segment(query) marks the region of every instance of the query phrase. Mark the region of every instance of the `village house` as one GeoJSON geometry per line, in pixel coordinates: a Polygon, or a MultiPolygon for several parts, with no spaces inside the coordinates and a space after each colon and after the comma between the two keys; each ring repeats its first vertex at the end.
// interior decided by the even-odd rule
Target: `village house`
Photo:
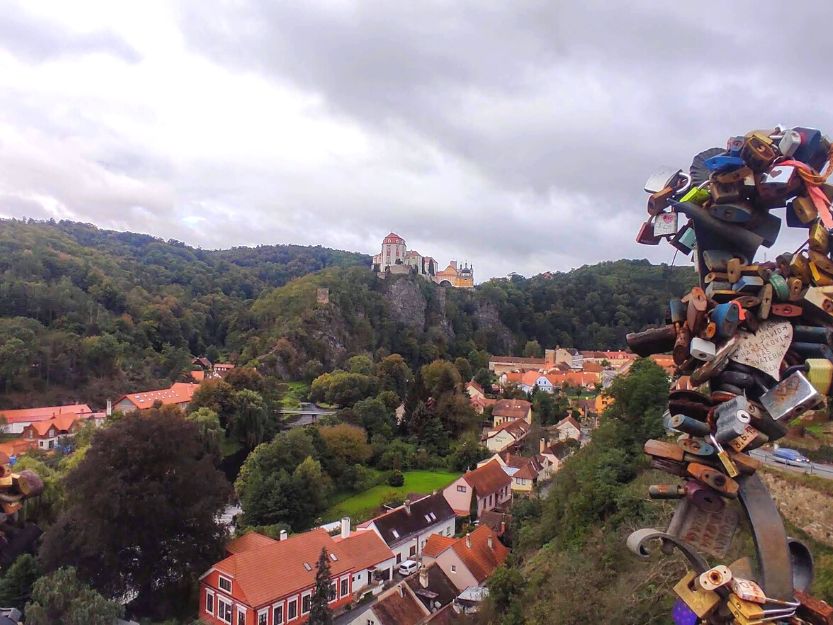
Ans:
{"type": "Polygon", "coordinates": [[[345,517],[341,519],[340,534],[334,538],[353,563],[355,568],[352,578],[352,588],[355,595],[359,596],[377,582],[381,583],[393,578],[394,567],[398,564],[396,556],[375,530],[367,529],[351,532],[350,518],[345,517]]]}
{"type": "Polygon", "coordinates": [[[529,401],[516,399],[501,399],[496,402],[493,407],[492,412],[493,426],[497,427],[507,422],[522,419],[531,425],[532,421],[532,405],[529,401]]]}
{"type": "Polygon", "coordinates": [[[492,356],[489,361],[489,370],[499,377],[505,373],[547,370],[556,366],[556,350],[545,350],[544,358],[505,356],[492,356]]]}
{"type": "Polygon", "coordinates": [[[504,471],[512,480],[511,488],[514,493],[530,493],[535,485],[548,478],[551,474],[547,469],[550,463],[548,459],[542,456],[528,457],[518,455],[507,452],[493,454],[495,455],[478,463],[478,467],[494,460],[500,464],[504,471]]]}
{"type": "Polygon", "coordinates": [[[477,519],[484,510],[491,510],[510,504],[512,498],[511,479],[503,470],[500,464],[494,460],[466,473],[446,488],[443,492],[445,498],[457,516],[468,517],[473,513],[477,519]]]}
{"type": "Polygon", "coordinates": [[[539,456],[544,467],[544,471],[542,479],[549,479],[560,469],[567,457],[571,455],[573,450],[564,442],[556,442],[552,444],[548,444],[545,438],[541,438],[539,444],[539,456]]]}
{"type": "Polygon", "coordinates": [[[381,594],[377,602],[358,614],[350,621],[348,625],[420,625],[426,622],[432,614],[419,599],[409,585],[403,581],[392,588],[381,594]]]}
{"type": "Polygon", "coordinates": [[[164,405],[177,405],[185,411],[199,385],[190,383],[174,383],[170,388],[129,394],[120,397],[114,404],[114,409],[124,414],[138,410],[145,410],[151,408],[157,401],[164,405]]]}
{"type": "Polygon", "coordinates": [[[200,579],[199,618],[212,625],[265,625],[302,624],[308,620],[315,583],[316,566],[323,548],[328,553],[331,576],[330,607],[337,610],[354,601],[353,576],[374,557],[369,556],[358,562],[350,555],[365,548],[371,549],[379,556],[391,561],[392,554],[381,547],[381,541],[357,535],[362,544],[345,548],[345,542],[354,539],[350,535],[337,541],[321,528],[288,537],[283,532],[279,541],[265,537],[236,539],[226,549],[232,554],[212,566],[200,579]]]}
{"type": "Polygon", "coordinates": [[[493,530],[485,525],[479,525],[474,531],[459,538],[451,538],[439,536],[432,537],[426,546],[422,562],[427,565],[436,564],[452,582],[459,591],[463,592],[468,588],[481,586],[508,557],[509,549],[502,544],[493,530]]]}
{"type": "Polygon", "coordinates": [[[465,388],[470,400],[471,405],[477,414],[483,414],[485,407],[494,406],[497,400],[486,397],[484,390],[478,383],[472,380],[467,383],[465,388]]]}
{"type": "Polygon", "coordinates": [[[91,413],[87,415],[62,414],[47,421],[40,421],[29,424],[23,430],[21,438],[27,442],[29,446],[43,450],[49,450],[54,449],[60,439],[73,437],[87,423],[91,423],[98,427],[104,420],[104,413],[91,413]]]}
{"type": "Polygon", "coordinates": [[[376,532],[393,552],[396,565],[407,559],[417,558],[430,535],[435,534],[453,535],[455,530],[455,512],[446,500],[442,493],[435,493],[412,501],[406,501],[403,505],[393,509],[359,525],[359,529],[370,529],[376,532]]]}
{"type": "Polygon", "coordinates": [[[49,421],[54,418],[69,415],[77,416],[94,414],[91,408],[86,404],[65,405],[20,409],[0,409],[0,417],[5,421],[2,425],[2,432],[9,434],[21,434],[26,427],[39,422],[49,421]]]}
{"type": "Polygon", "coordinates": [[[571,439],[581,441],[583,437],[580,424],[571,416],[567,416],[551,428],[557,435],[559,441],[565,441],[571,439]]]}
{"type": "Polygon", "coordinates": [[[515,419],[517,420],[507,421],[496,427],[486,432],[484,443],[488,450],[495,453],[514,448],[516,449],[520,447],[525,437],[529,434],[531,427],[524,419],[515,419]]]}

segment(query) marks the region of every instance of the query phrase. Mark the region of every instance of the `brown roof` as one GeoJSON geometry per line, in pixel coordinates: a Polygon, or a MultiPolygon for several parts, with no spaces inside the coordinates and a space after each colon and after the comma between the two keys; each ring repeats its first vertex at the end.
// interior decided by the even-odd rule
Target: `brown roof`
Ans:
{"type": "Polygon", "coordinates": [[[11,424],[23,422],[30,422],[45,421],[61,415],[71,414],[75,415],[88,413],[92,413],[91,408],[86,404],[75,404],[71,405],[50,406],[35,408],[4,410],[6,409],[0,409],[0,416],[5,417],[6,423],[11,424]]]}
{"type": "Polygon", "coordinates": [[[483,510],[479,516],[479,521],[480,525],[485,525],[491,528],[499,536],[505,531],[509,530],[512,518],[510,514],[494,510],[483,510]]]}
{"type": "Polygon", "coordinates": [[[484,390],[480,384],[476,382],[476,381],[472,380],[467,383],[466,387],[471,387],[473,388],[482,394],[484,390]]]}
{"type": "Polygon", "coordinates": [[[581,425],[577,422],[575,418],[570,415],[566,417],[557,423],[555,427],[558,429],[562,426],[569,424],[576,428],[580,433],[581,429],[581,425]]]}
{"type": "Polygon", "coordinates": [[[527,434],[531,427],[524,419],[516,419],[514,420],[505,422],[498,426],[490,430],[488,436],[490,437],[501,431],[507,431],[517,440],[521,438],[527,434]]]}
{"type": "Polygon", "coordinates": [[[370,568],[384,561],[395,557],[391,550],[374,530],[366,530],[352,533],[346,540],[336,536],[335,540],[351,561],[356,570],[370,568]]]}
{"type": "Polygon", "coordinates": [[[545,365],[545,359],[541,358],[516,357],[512,356],[492,356],[489,361],[491,363],[523,364],[532,365],[545,365]]]}
{"type": "Polygon", "coordinates": [[[455,538],[446,536],[439,534],[432,534],[426,542],[422,550],[422,555],[435,558],[449,547],[455,542],[455,538]]]}
{"type": "Polygon", "coordinates": [[[286,595],[312,586],[315,582],[316,565],[322,549],[336,556],[336,560],[330,559],[331,575],[337,576],[353,569],[352,563],[343,550],[323,528],[295,535],[287,539],[259,548],[232,555],[215,564],[213,568],[233,577],[235,586],[234,596],[252,607],[258,607],[286,595]]]}
{"type": "Polygon", "coordinates": [[[507,466],[519,469],[513,476],[526,479],[536,479],[542,468],[535,457],[525,457],[504,452],[501,456],[507,466]]]}
{"type": "Polygon", "coordinates": [[[525,418],[531,408],[531,403],[525,400],[511,399],[503,399],[496,402],[492,411],[493,416],[507,417],[512,418],[525,418]]]}
{"type": "Polygon", "coordinates": [[[564,442],[559,441],[547,447],[544,451],[548,454],[555,456],[558,460],[562,460],[571,454],[572,452],[571,448],[564,442]]]}
{"type": "Polygon", "coordinates": [[[276,540],[257,532],[249,532],[230,541],[226,546],[226,551],[232,555],[274,544],[276,540]]]}
{"type": "Polygon", "coordinates": [[[452,548],[472,575],[481,583],[489,577],[499,565],[505,561],[509,553],[508,549],[501,543],[493,530],[486,525],[480,525],[466,537],[458,539],[452,548]],[[471,546],[466,543],[469,537],[471,546]],[[491,538],[491,548],[489,544],[489,538],[491,538]]]}
{"type": "Polygon", "coordinates": [[[497,460],[493,460],[476,469],[465,474],[463,478],[476,492],[479,497],[484,497],[496,492],[503,488],[511,484],[511,479],[505,472],[497,460]]]}
{"type": "Polygon", "coordinates": [[[187,403],[191,401],[193,395],[199,385],[190,383],[175,383],[169,388],[149,391],[124,395],[115,403],[118,403],[126,399],[135,405],[137,409],[142,410],[151,408],[156,401],[160,401],[163,405],[187,403]]]}
{"type": "Polygon", "coordinates": [[[451,603],[458,594],[457,588],[440,567],[436,564],[432,564],[421,571],[419,575],[412,576],[406,579],[406,583],[414,593],[419,601],[430,611],[436,609],[437,605],[444,606],[451,603]],[[422,578],[427,582],[426,588],[422,586],[422,578]]]}
{"type": "Polygon", "coordinates": [[[600,363],[588,362],[583,364],[583,370],[586,372],[595,372],[597,373],[603,371],[604,369],[600,363]]]}
{"type": "Polygon", "coordinates": [[[465,618],[458,614],[453,608],[453,604],[450,604],[442,608],[432,615],[426,623],[426,625],[452,625],[459,622],[463,622],[465,618]]]}
{"type": "Polygon", "coordinates": [[[372,609],[381,625],[416,625],[429,615],[421,603],[404,583],[400,583],[374,605],[372,609]]]}

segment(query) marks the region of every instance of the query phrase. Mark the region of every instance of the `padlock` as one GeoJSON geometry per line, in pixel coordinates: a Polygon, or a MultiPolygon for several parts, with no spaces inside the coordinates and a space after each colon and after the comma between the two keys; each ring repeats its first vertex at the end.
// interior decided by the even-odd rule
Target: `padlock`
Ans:
{"type": "Polygon", "coordinates": [[[650,216],[655,216],[662,212],[665,208],[669,206],[669,200],[674,194],[674,189],[669,186],[650,195],[647,204],[647,211],[650,216]]]}
{"type": "Polygon", "coordinates": [[[650,460],[649,465],[652,469],[656,469],[674,475],[681,477],[684,477],[688,475],[687,471],[686,464],[681,462],[677,462],[662,458],[652,457],[650,460]]]}
{"type": "Polygon", "coordinates": [[[685,495],[686,499],[699,509],[705,512],[719,512],[723,510],[726,504],[724,500],[718,492],[703,484],[695,480],[687,480],[684,485],[685,495]]]}
{"type": "Polygon", "coordinates": [[[826,602],[811,596],[805,592],[799,590],[795,590],[795,599],[801,603],[797,609],[797,615],[814,625],[833,625],[833,607],[826,602]]]}
{"type": "Polygon", "coordinates": [[[809,258],[806,253],[802,251],[792,256],[789,266],[790,274],[796,277],[801,278],[803,282],[807,283],[810,279],[809,258]]]}
{"type": "Polygon", "coordinates": [[[691,332],[686,325],[678,326],[677,336],[672,351],[672,355],[675,365],[682,368],[689,358],[689,348],[692,338],[691,332]]]}
{"type": "Polygon", "coordinates": [[[772,273],[769,278],[768,282],[772,285],[775,299],[779,301],[787,301],[789,298],[789,289],[784,277],[776,273],[772,273]]]}
{"type": "Polygon", "coordinates": [[[697,575],[694,571],[690,571],[674,586],[673,590],[677,595],[699,618],[703,619],[709,615],[717,608],[720,603],[720,597],[716,592],[703,590],[696,587],[695,582],[697,575]]]}
{"type": "Polygon", "coordinates": [[[685,467],[688,474],[716,491],[726,497],[733,498],[737,498],[739,489],[737,482],[716,470],[703,464],[691,462],[685,467]]]}
{"type": "Polygon", "coordinates": [[[653,233],[654,226],[653,225],[653,219],[650,218],[642,224],[636,238],[637,243],[645,245],[657,245],[661,242],[661,237],[656,237],[653,233]]]}
{"type": "Polygon", "coordinates": [[[645,442],[643,449],[646,454],[655,458],[665,459],[677,462],[683,462],[684,452],[677,444],[650,439],[645,442]]]}
{"type": "Polygon", "coordinates": [[[704,283],[708,284],[715,281],[729,282],[728,273],[720,272],[710,272],[704,276],[703,281],[704,283]]]}
{"type": "Polygon", "coordinates": [[[833,387],[833,362],[826,358],[810,358],[805,361],[808,368],[806,375],[807,379],[818,392],[824,395],[830,395],[833,387]]]}
{"type": "Polygon", "coordinates": [[[757,430],[751,425],[747,424],[740,435],[727,443],[734,451],[738,452],[755,449],[763,445],[769,440],[767,436],[757,430]]]}
{"type": "Polygon", "coordinates": [[[724,339],[733,336],[736,332],[740,319],[741,307],[734,301],[729,302],[716,305],[711,312],[711,320],[717,325],[717,336],[724,339]]]}
{"type": "MultiPolygon", "coordinates": [[[[731,286],[733,290],[739,293],[743,293],[748,292],[757,293],[764,283],[763,279],[759,276],[750,275],[740,276],[740,279],[731,286]]],[[[801,285],[801,281],[799,279],[799,286],[801,285]]]]}
{"type": "Polygon", "coordinates": [[[671,168],[665,167],[656,172],[649,177],[644,186],[644,190],[650,194],[656,193],[668,187],[675,189],[682,189],[690,180],[690,176],[678,168],[671,168]]]}
{"type": "Polygon", "coordinates": [[[790,344],[790,350],[804,358],[821,358],[833,361],[833,351],[827,344],[821,343],[811,343],[795,341],[790,344]]]}
{"type": "Polygon", "coordinates": [[[706,311],[708,306],[708,300],[706,295],[702,288],[694,286],[684,300],[687,304],[687,317],[686,324],[689,330],[694,334],[698,333],[704,323],[706,311]]]}
{"type": "Polygon", "coordinates": [[[743,148],[745,141],[745,137],[741,136],[730,137],[727,141],[727,146],[726,153],[731,156],[735,156],[739,157],[743,148]]]}
{"type": "Polygon", "coordinates": [[[811,283],[816,286],[833,286],[833,277],[820,269],[815,263],[809,262],[810,280],[811,283]]]}
{"type": "Polygon", "coordinates": [[[733,577],[731,570],[724,565],[718,565],[701,573],[698,578],[699,587],[705,590],[714,590],[720,587],[727,586],[732,581],[733,577]]]}
{"type": "Polygon", "coordinates": [[[708,438],[714,446],[717,451],[717,456],[719,461],[730,478],[738,477],[740,471],[731,459],[727,451],[722,446],[713,434],[709,434],[708,438]]]}
{"type": "Polygon", "coordinates": [[[766,284],[761,290],[759,294],[761,301],[758,311],[758,318],[762,320],[768,319],[773,301],[773,289],[771,284],[766,284]]]}
{"type": "Polygon", "coordinates": [[[729,582],[732,593],[736,595],[741,600],[758,604],[765,604],[767,599],[763,591],[757,583],[748,579],[733,577],[729,582]]]}
{"type": "Polygon", "coordinates": [[[761,396],[760,401],[765,410],[769,413],[774,420],[787,422],[809,410],[816,408],[822,401],[822,396],[800,371],[795,371],[761,396]]]}
{"type": "Polygon", "coordinates": [[[714,343],[710,341],[697,337],[691,339],[689,348],[690,354],[693,357],[699,360],[706,361],[711,360],[715,357],[716,351],[716,347],[714,343]]]}
{"type": "MultiPolygon", "coordinates": [[[[719,443],[724,444],[743,433],[745,426],[750,423],[751,417],[748,411],[743,409],[724,411],[717,418],[715,437],[719,443]]],[[[724,405],[732,403],[727,401],[724,405]]]]}
{"type": "Polygon", "coordinates": [[[730,448],[727,452],[729,456],[742,475],[752,475],[763,466],[762,461],[758,460],[743,452],[737,452],[730,448]]]}
{"type": "Polygon", "coordinates": [[[747,408],[751,418],[751,425],[757,430],[761,432],[769,438],[770,442],[777,440],[786,435],[787,431],[786,425],[774,420],[759,402],[753,401],[748,401],[747,408]]]}
{"type": "Polygon", "coordinates": [[[701,186],[700,186],[689,189],[680,199],[680,202],[691,202],[702,205],[711,198],[710,190],[701,186]]]}
{"type": "Polygon", "coordinates": [[[801,136],[796,130],[786,130],[784,133],[778,144],[778,148],[782,155],[786,157],[792,157],[795,153],[801,143],[801,136]]]}
{"type": "Polygon", "coordinates": [[[737,625],[760,625],[765,622],[778,620],[780,618],[787,618],[795,613],[796,607],[788,603],[786,607],[780,607],[765,609],[759,604],[749,601],[745,601],[733,593],[730,593],[727,607],[729,611],[734,618],[737,625]]]}
{"type": "Polygon", "coordinates": [[[712,183],[716,183],[725,185],[729,185],[743,182],[745,178],[746,178],[754,174],[749,168],[744,166],[736,169],[712,173],[712,183]]]}
{"type": "Polygon", "coordinates": [[[821,271],[833,277],[833,261],[826,254],[810,250],[809,253],[809,258],[811,263],[816,265],[821,271]]]}
{"type": "Polygon", "coordinates": [[[714,281],[706,285],[705,294],[708,299],[719,301],[723,301],[734,298],[737,294],[731,287],[731,283],[720,281],[714,281]]]}
{"type": "Polygon", "coordinates": [[[789,300],[794,302],[799,301],[802,297],[803,290],[804,288],[804,284],[801,278],[795,277],[790,277],[786,279],[787,281],[787,285],[789,289],[789,300]]]}
{"type": "Polygon", "coordinates": [[[683,485],[660,484],[658,485],[650,485],[648,491],[650,499],[667,500],[680,499],[685,497],[685,489],[683,485]]]}
{"type": "MultiPolygon", "coordinates": [[[[725,272],[727,269],[727,262],[733,258],[739,258],[735,253],[722,250],[714,250],[711,249],[703,251],[703,259],[709,271],[716,271],[725,272]]],[[[746,264],[746,259],[740,257],[742,264],[746,264]]]]}
{"type": "Polygon", "coordinates": [[[678,216],[676,212],[673,211],[656,214],[654,221],[654,236],[662,237],[676,235],[678,228],[678,216]]]}
{"type": "Polygon", "coordinates": [[[802,308],[794,304],[783,303],[772,304],[770,314],[777,317],[795,318],[801,316],[803,312],[802,308]]]}
{"type": "Polygon", "coordinates": [[[818,212],[814,203],[810,197],[806,196],[797,196],[787,202],[788,216],[791,212],[798,220],[801,224],[808,224],[818,218],[818,212]]]}
{"type": "Polygon", "coordinates": [[[768,168],[777,155],[768,137],[759,133],[753,133],[752,136],[748,135],[741,151],[741,156],[744,162],[755,172],[761,172],[768,168]]]}
{"type": "Polygon", "coordinates": [[[833,330],[827,327],[817,326],[795,325],[793,328],[793,340],[798,342],[813,343],[820,343],[833,347],[833,330]]]}
{"type": "Polygon", "coordinates": [[[739,201],[727,201],[723,203],[716,202],[709,207],[710,214],[717,219],[731,223],[740,224],[744,224],[750,221],[753,215],[753,209],[750,204],[739,201]]]}
{"type": "Polygon", "coordinates": [[[740,180],[732,183],[721,183],[716,180],[712,180],[709,189],[711,198],[715,204],[719,204],[736,202],[742,200],[741,190],[742,186],[740,180]]]}
{"type": "Polygon", "coordinates": [[[671,322],[675,324],[681,324],[686,322],[687,306],[679,299],[676,298],[669,301],[669,306],[671,322]]]}
{"type": "Polygon", "coordinates": [[[707,436],[710,432],[710,428],[708,424],[697,420],[691,417],[680,414],[669,417],[668,424],[672,429],[689,434],[693,436],[707,436]]]}
{"type": "Polygon", "coordinates": [[[745,310],[749,310],[758,306],[762,303],[760,297],[755,296],[751,295],[743,295],[737,297],[733,300],[745,310]]]}
{"type": "Polygon", "coordinates": [[[715,454],[715,449],[706,442],[691,438],[681,438],[676,442],[686,454],[705,457],[711,456],[715,454]]]}
{"type": "Polygon", "coordinates": [[[707,169],[712,172],[729,170],[743,167],[745,163],[744,159],[739,156],[733,156],[723,153],[705,159],[704,163],[707,169]]]}
{"type": "Polygon", "coordinates": [[[703,384],[708,381],[711,377],[719,373],[725,368],[731,356],[737,349],[739,345],[739,336],[734,336],[719,346],[714,359],[706,362],[691,373],[690,378],[691,382],[696,386],[703,384]]]}
{"type": "Polygon", "coordinates": [[[826,159],[826,155],[822,147],[822,133],[817,129],[797,127],[792,130],[800,134],[801,140],[797,148],[793,154],[793,159],[807,164],[814,168],[819,169],[826,159]]]}
{"type": "Polygon", "coordinates": [[[757,179],[755,204],[759,208],[767,209],[778,208],[785,206],[787,199],[795,195],[802,190],[802,181],[794,166],[781,166],[776,164],[772,168],[757,179]]]}
{"type": "Polygon", "coordinates": [[[674,325],[670,324],[659,328],[653,328],[640,332],[627,334],[625,338],[628,346],[633,352],[639,356],[646,357],[655,354],[667,352],[672,349],[677,338],[678,333],[674,325]]]}
{"type": "Polygon", "coordinates": [[[675,236],[670,239],[670,244],[676,249],[686,255],[691,254],[696,244],[696,238],[695,231],[690,221],[681,228],[675,236]]]}
{"type": "Polygon", "coordinates": [[[824,324],[833,322],[833,287],[827,286],[812,286],[805,291],[802,303],[806,316],[813,321],[817,321],[824,324]]]}
{"type": "Polygon", "coordinates": [[[809,229],[808,242],[810,250],[826,255],[829,253],[829,234],[827,228],[820,222],[814,222],[809,229]]]}
{"type": "Polygon", "coordinates": [[[713,378],[717,384],[727,384],[744,389],[752,389],[756,384],[756,378],[750,373],[739,371],[729,370],[728,368],[713,378]]]}

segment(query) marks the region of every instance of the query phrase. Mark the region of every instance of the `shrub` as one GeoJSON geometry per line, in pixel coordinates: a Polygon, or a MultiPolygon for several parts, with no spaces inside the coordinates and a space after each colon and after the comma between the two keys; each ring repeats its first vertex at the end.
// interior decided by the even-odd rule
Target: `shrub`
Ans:
{"type": "Polygon", "coordinates": [[[394,470],[390,475],[387,480],[389,485],[395,487],[399,487],[404,485],[405,478],[402,472],[398,470],[394,470]]]}

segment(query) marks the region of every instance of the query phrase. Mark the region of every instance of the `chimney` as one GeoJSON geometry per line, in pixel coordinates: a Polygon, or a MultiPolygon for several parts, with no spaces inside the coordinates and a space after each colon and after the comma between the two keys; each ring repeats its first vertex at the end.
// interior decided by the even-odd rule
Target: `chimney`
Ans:
{"type": "Polygon", "coordinates": [[[428,588],[428,576],[427,567],[424,567],[419,570],[419,583],[422,588],[428,588]]]}
{"type": "Polygon", "coordinates": [[[470,533],[467,533],[466,536],[465,541],[466,539],[466,547],[470,549],[472,547],[471,536],[470,538],[470,533]]]}
{"type": "Polygon", "coordinates": [[[108,417],[112,416],[112,400],[108,398],[106,406],[106,416],[108,417]]]}
{"type": "Polygon", "coordinates": [[[457,262],[456,260],[452,260],[451,262],[450,260],[450,265],[455,269],[457,269],[457,262]]]}
{"type": "Polygon", "coordinates": [[[506,530],[506,526],[505,521],[501,521],[500,526],[500,535],[502,535],[504,534],[506,530]]]}
{"type": "Polygon", "coordinates": [[[410,515],[411,513],[411,503],[409,499],[406,499],[404,503],[404,508],[407,514],[410,515]]]}
{"type": "Polygon", "coordinates": [[[546,445],[546,440],[544,437],[540,438],[539,451],[540,455],[545,453],[546,445]]]}
{"type": "Polygon", "coordinates": [[[403,584],[401,583],[397,586],[400,597],[404,597],[404,591],[403,584]]]}
{"type": "Polygon", "coordinates": [[[287,540],[288,537],[287,532],[286,530],[280,530],[279,539],[281,541],[283,541],[287,540]]]}
{"type": "Polygon", "coordinates": [[[349,538],[351,532],[350,519],[349,517],[342,517],[341,522],[341,538],[344,539],[349,538]]]}
{"type": "Polygon", "coordinates": [[[493,539],[491,535],[490,534],[487,538],[487,544],[489,549],[492,550],[493,550],[494,546],[493,543],[493,539]]]}

